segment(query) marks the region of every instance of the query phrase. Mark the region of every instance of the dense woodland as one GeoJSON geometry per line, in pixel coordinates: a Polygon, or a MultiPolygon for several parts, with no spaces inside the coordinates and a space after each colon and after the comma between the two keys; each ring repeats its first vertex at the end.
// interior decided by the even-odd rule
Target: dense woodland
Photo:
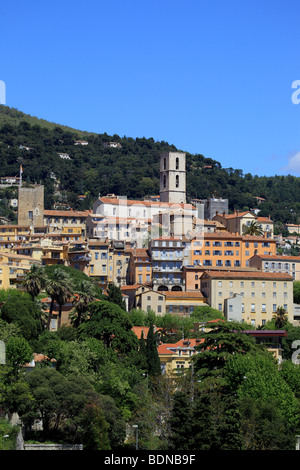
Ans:
{"type": "MultiPolygon", "coordinates": [[[[143,137],[134,139],[126,136],[88,133],[79,131],[32,117],[18,111],[2,105],[0,109],[0,150],[1,176],[19,176],[20,165],[24,166],[23,183],[42,183],[45,187],[45,209],[51,209],[55,203],[62,203],[74,209],[90,209],[97,196],[112,193],[134,199],[142,198],[146,196],[159,194],[159,157],[162,152],[180,150],[173,145],[163,141],[157,142],[152,138],[143,137]],[[109,142],[121,143],[121,148],[111,148],[104,145],[109,142]],[[88,140],[88,146],[74,145],[75,140],[88,140]],[[57,153],[67,153],[71,160],[62,160],[57,153]],[[19,145],[28,146],[32,150],[20,149],[19,145]],[[85,195],[85,200],[79,200],[78,195],[85,195]]],[[[259,205],[260,215],[269,216],[276,222],[276,227],[280,232],[283,223],[300,223],[300,178],[291,175],[267,177],[243,173],[241,169],[223,168],[220,162],[209,156],[187,153],[187,198],[202,198],[214,196],[228,198],[230,210],[247,210],[257,207],[256,197],[261,197],[267,200],[259,205]]],[[[241,166],[244,158],[241,154],[241,166]]]]}

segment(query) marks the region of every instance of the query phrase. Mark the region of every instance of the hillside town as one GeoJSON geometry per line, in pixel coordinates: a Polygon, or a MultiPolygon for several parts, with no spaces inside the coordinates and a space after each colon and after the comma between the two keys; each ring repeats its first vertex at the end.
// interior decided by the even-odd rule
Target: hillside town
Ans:
{"type": "MultiPolygon", "coordinates": [[[[279,365],[282,363],[282,340],[288,336],[283,327],[271,330],[265,328],[280,312],[287,322],[295,327],[300,326],[300,306],[294,302],[294,282],[300,280],[300,256],[290,256],[287,248],[292,242],[296,228],[287,226],[291,237],[274,236],[274,224],[270,217],[259,217],[259,207],[245,212],[228,210],[228,200],[213,196],[205,200],[195,199],[187,201],[185,152],[167,152],[160,156],[160,193],[141,200],[130,200],[124,195],[108,194],[97,198],[90,210],[55,209],[47,211],[44,207],[44,186],[37,184],[24,184],[21,177],[16,181],[18,196],[16,203],[18,218],[17,225],[3,219],[0,228],[0,287],[5,290],[27,291],[24,283],[35,267],[66,266],[84,274],[105,294],[114,285],[122,297],[128,316],[132,312],[153,313],[155,319],[166,316],[182,320],[192,318],[199,307],[218,312],[222,321],[245,326],[245,333],[259,345],[265,344],[279,365]]],[[[161,375],[173,379],[188,370],[191,374],[194,394],[194,364],[191,359],[200,352],[204,340],[200,333],[211,331],[220,320],[216,319],[194,322],[188,333],[182,329],[181,338],[169,342],[160,338],[164,329],[156,325],[133,324],[131,330],[139,341],[149,341],[154,332],[158,338],[156,346],[161,375]]],[[[72,325],[72,313],[74,309],[74,292],[60,303],[46,293],[40,300],[47,317],[47,331],[58,334],[62,328],[72,325]]],[[[24,370],[33,370],[48,358],[43,354],[34,352],[32,360],[22,366],[24,370]]],[[[51,357],[51,367],[55,367],[58,359],[51,357]]]]}
{"type": "MultiPolygon", "coordinates": [[[[185,153],[170,152],[161,156],[160,169],[160,194],[145,200],[129,200],[124,196],[111,194],[98,197],[90,211],[44,210],[44,189],[42,185],[23,185],[18,182],[18,223],[12,226],[7,220],[1,224],[0,249],[1,264],[0,283],[2,288],[20,287],[24,276],[33,264],[42,265],[65,265],[79,270],[87,275],[104,290],[112,283],[121,289],[128,311],[133,308],[152,310],[159,315],[170,313],[188,316],[196,306],[207,305],[222,312],[228,320],[242,321],[255,327],[266,325],[280,306],[284,308],[291,323],[299,325],[298,309],[293,300],[293,281],[300,279],[300,257],[278,253],[281,246],[289,244],[292,237],[274,236],[273,222],[270,218],[262,217],[255,211],[228,213],[228,199],[214,198],[186,202],[185,153]]],[[[54,315],[50,330],[57,330],[57,321],[54,315]]],[[[67,309],[62,323],[68,323],[67,309]]],[[[293,234],[296,227],[287,227],[293,234]]]]}

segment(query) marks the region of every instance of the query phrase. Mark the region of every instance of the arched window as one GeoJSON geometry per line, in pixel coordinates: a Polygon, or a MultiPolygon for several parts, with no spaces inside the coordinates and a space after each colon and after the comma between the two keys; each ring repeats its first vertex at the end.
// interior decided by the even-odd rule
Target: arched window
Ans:
{"type": "Polygon", "coordinates": [[[176,175],[176,188],[180,187],[179,186],[179,175],[176,175]]]}
{"type": "Polygon", "coordinates": [[[180,169],[179,168],[179,159],[177,156],[176,161],[176,170],[180,169]]]}

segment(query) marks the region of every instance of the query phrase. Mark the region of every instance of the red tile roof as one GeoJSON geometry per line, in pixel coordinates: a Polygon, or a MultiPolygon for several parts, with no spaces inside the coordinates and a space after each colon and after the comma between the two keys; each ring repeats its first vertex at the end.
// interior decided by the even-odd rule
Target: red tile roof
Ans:
{"type": "Polygon", "coordinates": [[[99,200],[104,203],[106,204],[119,205],[140,205],[150,207],[158,206],[161,207],[167,207],[165,208],[171,207],[178,208],[180,207],[188,209],[195,209],[195,208],[192,204],[176,203],[161,202],[156,201],[132,200],[119,198],[104,197],[100,197],[99,200]]]}
{"type": "Polygon", "coordinates": [[[89,212],[90,211],[75,211],[71,210],[67,211],[61,210],[44,210],[44,216],[52,216],[71,217],[84,217],[88,216],[89,212]]]}
{"type": "Polygon", "coordinates": [[[270,280],[284,280],[293,281],[293,277],[286,273],[280,273],[276,272],[276,273],[257,271],[205,271],[202,277],[204,278],[208,277],[212,279],[217,278],[221,279],[222,278],[227,279],[225,278],[238,279],[256,279],[261,280],[259,279],[265,280],[263,279],[270,280]]]}

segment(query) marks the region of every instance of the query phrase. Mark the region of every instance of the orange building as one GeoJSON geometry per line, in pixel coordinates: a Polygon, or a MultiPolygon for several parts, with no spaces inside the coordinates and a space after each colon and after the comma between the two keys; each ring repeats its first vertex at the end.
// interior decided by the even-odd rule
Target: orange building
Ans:
{"type": "Polygon", "coordinates": [[[248,267],[250,258],[255,255],[276,255],[276,240],[258,236],[238,235],[225,231],[223,232],[204,233],[203,239],[194,238],[191,242],[191,251],[190,262],[192,266],[201,266],[207,268],[211,267],[228,268],[243,268],[248,267]]]}
{"type": "Polygon", "coordinates": [[[128,284],[132,285],[137,284],[150,284],[152,280],[152,266],[150,254],[149,254],[147,249],[142,249],[134,248],[127,251],[131,254],[129,255],[128,274],[128,284]]]}

